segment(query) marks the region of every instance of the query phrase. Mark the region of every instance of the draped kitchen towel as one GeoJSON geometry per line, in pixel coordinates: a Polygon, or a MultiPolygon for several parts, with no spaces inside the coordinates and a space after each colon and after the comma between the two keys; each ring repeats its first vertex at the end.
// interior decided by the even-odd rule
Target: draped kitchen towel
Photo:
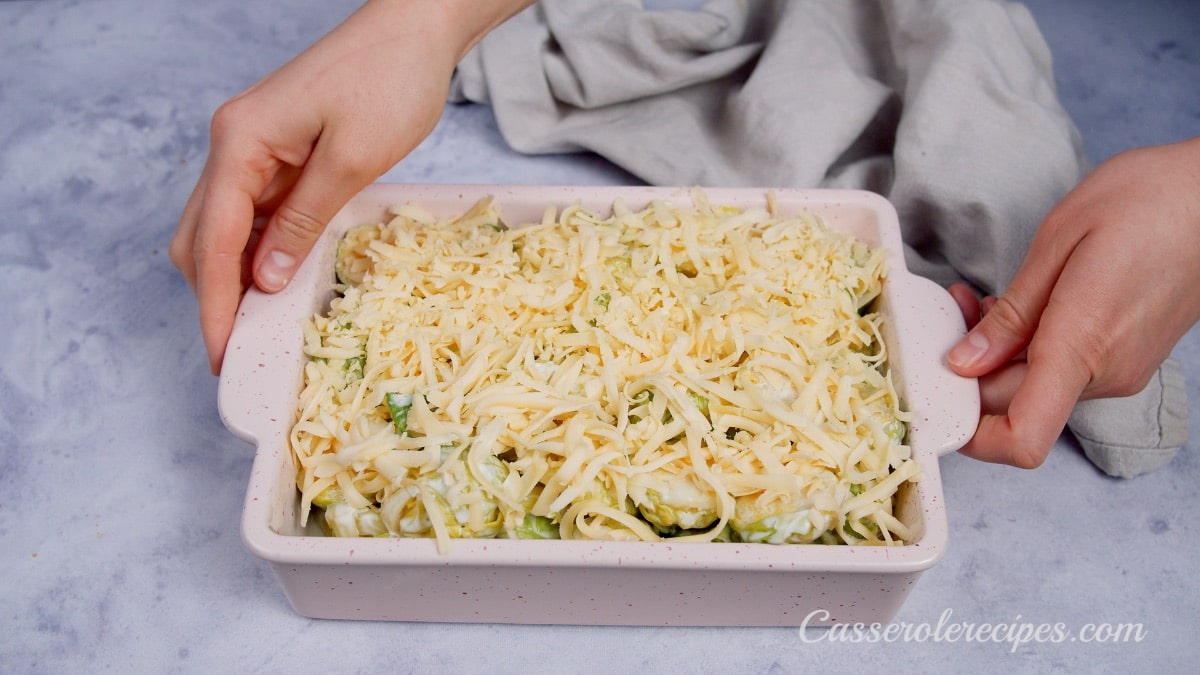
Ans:
{"type": "MultiPolygon", "coordinates": [[[[652,185],[862,188],[886,195],[899,212],[910,270],[944,284],[964,280],[982,293],[999,294],[1015,274],[1041,218],[1089,169],[1077,131],[1056,97],[1050,52],[1028,10],[1022,4],[989,0],[716,0],[691,8],[651,9],[631,0],[543,0],[494,30],[462,60],[451,85],[450,101],[490,103],[505,140],[524,153],[595,152],[652,185]]],[[[1069,425],[1089,458],[1110,475],[1133,476],[1168,463],[1186,439],[1187,396],[1176,364],[1168,362],[1140,395],[1078,404],[1069,425]]]]}

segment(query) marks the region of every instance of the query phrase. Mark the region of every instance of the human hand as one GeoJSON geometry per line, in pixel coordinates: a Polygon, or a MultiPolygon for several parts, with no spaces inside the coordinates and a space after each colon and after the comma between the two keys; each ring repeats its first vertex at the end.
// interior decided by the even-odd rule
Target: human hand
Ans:
{"type": "Polygon", "coordinates": [[[219,108],[212,119],[210,154],[170,244],[170,257],[197,294],[201,327],[213,374],[218,373],[243,291],[252,283],[268,293],[284,288],[331,218],[351,197],[401,160],[432,131],[444,106],[453,69],[461,58],[487,31],[527,4],[528,0],[398,2],[372,0],[304,52],[219,108]]]}
{"type": "Polygon", "coordinates": [[[950,288],[971,330],[947,355],[948,364],[961,375],[980,378],[982,415],[978,430],[961,452],[981,460],[1034,469],[1042,463],[1064,428],[1077,400],[1126,396],[1139,392],[1185,332],[1200,319],[1200,138],[1174,144],[1136,149],[1115,156],[1090,174],[1049,213],[1034,237],[1024,263],[1002,295],[980,301],[963,285],[950,288]]]}

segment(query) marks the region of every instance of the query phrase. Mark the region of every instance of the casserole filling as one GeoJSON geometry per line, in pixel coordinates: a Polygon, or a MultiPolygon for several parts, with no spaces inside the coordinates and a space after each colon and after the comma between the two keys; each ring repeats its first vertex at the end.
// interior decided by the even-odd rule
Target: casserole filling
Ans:
{"type": "Polygon", "coordinates": [[[574,207],[547,210],[541,222],[509,228],[490,198],[454,218],[438,219],[414,204],[397,206],[388,222],[350,229],[339,244],[336,265],[339,298],[303,326],[307,364],[290,445],[298,463],[303,518],[311,512],[336,536],[437,537],[442,548],[453,537],[478,537],[725,541],[784,543],[899,544],[911,535],[893,513],[897,487],[920,476],[904,438],[909,417],[898,402],[874,304],[886,277],[883,251],[830,229],[812,215],[781,216],[768,195],[763,207],[742,209],[710,203],[696,190],[686,206],[659,200],[637,211],[615,202],[609,215],[574,207]]]}

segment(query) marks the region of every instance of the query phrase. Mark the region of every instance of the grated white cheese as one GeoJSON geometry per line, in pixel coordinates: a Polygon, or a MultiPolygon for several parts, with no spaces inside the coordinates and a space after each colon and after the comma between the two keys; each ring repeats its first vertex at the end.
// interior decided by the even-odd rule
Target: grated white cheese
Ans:
{"type": "Polygon", "coordinates": [[[488,536],[895,544],[910,536],[892,512],[897,487],[920,476],[903,440],[906,420],[887,372],[887,354],[871,304],[886,276],[883,252],[827,228],[811,215],[779,216],[768,197],[767,208],[745,210],[709,204],[698,190],[687,207],[660,200],[634,212],[618,201],[607,217],[575,207],[548,211],[541,222],[507,230],[489,198],[458,218],[439,220],[413,204],[395,208],[391,222],[352,229],[340,243],[336,269],[342,295],[303,327],[308,364],[290,444],[298,463],[303,515],[322,507],[329,530],[340,536],[436,536],[443,548],[449,538],[488,536]]]}

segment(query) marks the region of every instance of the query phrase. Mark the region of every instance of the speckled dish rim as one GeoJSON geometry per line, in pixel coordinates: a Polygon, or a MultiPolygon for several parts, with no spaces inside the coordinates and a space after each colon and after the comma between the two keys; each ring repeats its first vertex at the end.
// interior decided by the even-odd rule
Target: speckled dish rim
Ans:
{"type": "MultiPolygon", "coordinates": [[[[362,191],[333,220],[289,287],[271,296],[251,289],[241,305],[223,365],[218,398],[222,420],[235,435],[257,446],[243,510],[243,539],[253,554],[289,570],[305,565],[564,568],[837,572],[908,575],[931,567],[943,556],[948,536],[937,457],[965,445],[978,423],[979,400],[977,382],[956,375],[944,365],[943,355],[966,329],[953,300],[944,289],[907,271],[896,212],[887,199],[866,191],[772,189],[776,206],[785,214],[804,210],[820,216],[827,224],[887,250],[889,270],[881,306],[889,319],[884,328],[892,359],[893,377],[908,408],[916,414],[908,439],[924,475],[903,497],[901,508],[920,534],[912,543],[895,547],[740,544],[727,543],[453,540],[448,552],[439,552],[433,539],[344,539],[316,536],[299,529],[294,466],[287,443],[301,382],[304,359],[299,321],[327,307],[332,294],[332,263],[338,237],[350,226],[383,220],[389,206],[411,201],[439,215],[457,215],[483,196],[494,195],[507,223],[538,222],[547,205],[579,204],[606,213],[617,198],[635,209],[655,198],[690,204],[690,188],[463,185],[418,185],[378,183],[362,191]]],[[[767,188],[706,188],[709,202],[746,207],[765,204],[767,188]]]]}

